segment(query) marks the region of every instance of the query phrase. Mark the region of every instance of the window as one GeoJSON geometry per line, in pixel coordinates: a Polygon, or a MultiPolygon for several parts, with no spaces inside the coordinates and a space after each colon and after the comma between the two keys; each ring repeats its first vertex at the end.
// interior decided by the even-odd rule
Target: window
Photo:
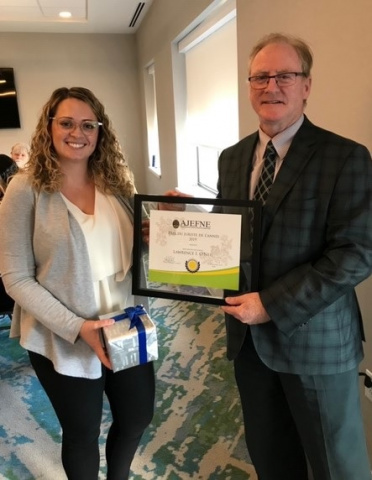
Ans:
{"type": "Polygon", "coordinates": [[[217,168],[219,155],[221,152],[221,150],[215,147],[199,145],[197,147],[197,185],[202,188],[212,193],[217,193],[216,187],[218,178],[218,172],[217,168]]]}
{"type": "Polygon", "coordinates": [[[146,111],[147,125],[148,145],[149,167],[154,172],[159,175],[161,174],[160,162],[159,147],[158,122],[157,113],[156,95],[155,72],[154,64],[152,64],[145,69],[145,93],[146,111]]]}
{"type": "Polygon", "coordinates": [[[181,139],[182,145],[182,152],[178,159],[178,189],[199,196],[214,196],[216,192],[218,156],[222,150],[238,141],[238,87],[236,17],[235,1],[231,0],[226,2],[205,19],[187,35],[178,42],[178,54],[184,56],[185,74],[185,123],[181,139]]]}

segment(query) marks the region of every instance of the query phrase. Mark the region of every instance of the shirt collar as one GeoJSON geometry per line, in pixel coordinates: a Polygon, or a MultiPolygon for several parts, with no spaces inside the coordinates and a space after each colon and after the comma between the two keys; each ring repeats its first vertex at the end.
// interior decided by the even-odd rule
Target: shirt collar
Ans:
{"type": "Polygon", "coordinates": [[[281,132],[272,138],[271,138],[266,134],[259,128],[259,149],[261,152],[262,156],[268,142],[271,140],[280,159],[284,158],[289,148],[293,138],[301,126],[304,120],[304,115],[300,115],[302,116],[293,124],[285,130],[281,132]]]}

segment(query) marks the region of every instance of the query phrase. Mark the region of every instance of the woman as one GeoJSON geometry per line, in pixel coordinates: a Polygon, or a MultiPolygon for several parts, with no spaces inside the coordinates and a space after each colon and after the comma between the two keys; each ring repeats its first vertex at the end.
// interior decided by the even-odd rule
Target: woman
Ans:
{"type": "Polygon", "coordinates": [[[104,391],[109,401],[113,420],[106,442],[107,480],[128,479],[130,465],[142,435],[152,418],[154,402],[154,371],[151,363],[114,373],[100,339],[102,328],[113,323],[112,319],[98,320],[99,316],[133,305],[131,289],[132,221],[131,200],[134,194],[134,184],[103,106],[88,88],[75,87],[56,89],[43,109],[32,139],[28,168],[16,175],[10,184],[0,208],[0,224],[8,227],[0,231],[0,269],[7,292],[16,302],[11,329],[11,337],[20,337],[20,344],[28,350],[31,363],[56,412],[62,428],[62,463],[69,480],[91,480],[99,478],[99,437],[104,391]]]}

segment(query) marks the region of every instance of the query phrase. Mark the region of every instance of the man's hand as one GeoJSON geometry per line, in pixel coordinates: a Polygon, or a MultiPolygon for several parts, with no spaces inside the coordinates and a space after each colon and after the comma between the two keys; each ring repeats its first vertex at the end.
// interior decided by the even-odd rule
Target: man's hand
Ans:
{"type": "Polygon", "coordinates": [[[100,336],[100,329],[106,326],[112,325],[116,321],[112,319],[104,319],[102,320],[86,320],[83,324],[80,330],[80,336],[92,349],[96,354],[103,365],[110,369],[112,369],[111,363],[105,350],[102,344],[100,336]]]}
{"type": "Polygon", "coordinates": [[[225,300],[228,306],[223,306],[221,307],[224,312],[229,314],[244,323],[251,325],[269,322],[270,318],[265,309],[261,301],[258,293],[254,292],[255,293],[249,293],[234,297],[226,297],[225,300]]]}

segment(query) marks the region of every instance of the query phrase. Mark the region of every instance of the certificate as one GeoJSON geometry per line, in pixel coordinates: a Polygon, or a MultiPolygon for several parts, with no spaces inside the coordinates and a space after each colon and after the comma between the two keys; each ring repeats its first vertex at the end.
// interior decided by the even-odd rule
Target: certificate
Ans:
{"type": "Polygon", "coordinates": [[[151,210],[150,217],[149,270],[149,280],[155,282],[235,290],[239,290],[239,276],[241,225],[241,217],[233,214],[214,214],[199,212],[177,212],[162,210],[151,210]]]}
{"type": "Polygon", "coordinates": [[[190,301],[202,303],[224,304],[224,296],[253,291],[257,288],[259,255],[259,238],[261,207],[260,202],[182,197],[135,195],[134,212],[133,290],[133,294],[190,301]]]}

